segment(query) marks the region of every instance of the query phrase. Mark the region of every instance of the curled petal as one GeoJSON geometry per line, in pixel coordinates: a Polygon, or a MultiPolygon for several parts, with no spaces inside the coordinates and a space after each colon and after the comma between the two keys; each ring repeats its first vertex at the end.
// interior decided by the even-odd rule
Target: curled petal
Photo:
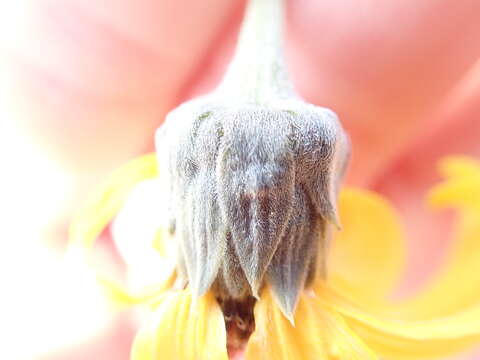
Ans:
{"type": "Polygon", "coordinates": [[[96,275],[97,282],[101,288],[105,296],[115,308],[121,309],[129,306],[148,303],[154,304],[158,301],[158,297],[164,292],[170,289],[173,285],[176,278],[176,272],[172,269],[167,269],[168,274],[163,280],[149,286],[145,286],[140,290],[134,290],[118,281],[116,281],[109,276],[98,271],[96,275]]]}
{"type": "Polygon", "coordinates": [[[472,159],[461,157],[449,157],[442,161],[440,165],[442,173],[447,176],[447,181],[435,187],[429,194],[430,203],[438,207],[450,207],[456,209],[458,218],[455,225],[453,246],[445,263],[432,280],[423,290],[412,298],[399,304],[395,304],[393,310],[404,317],[421,318],[425,319],[437,316],[448,316],[469,307],[480,305],[480,241],[480,207],[479,203],[480,195],[480,164],[472,159]]]}
{"type": "MultiPolygon", "coordinates": [[[[70,239],[68,255],[72,261],[80,256],[86,256],[93,246],[96,239],[104,229],[120,211],[136,185],[144,180],[153,178],[157,176],[157,166],[155,154],[149,154],[135,159],[113,172],[109,177],[91,196],[85,204],[73,218],[70,228],[70,239]]],[[[165,278],[165,282],[143,292],[132,294],[126,286],[120,283],[98,269],[94,269],[96,276],[106,295],[114,304],[123,306],[140,302],[149,297],[158,294],[157,290],[165,288],[171,281],[173,273],[171,271],[165,278]]]]}
{"type": "Polygon", "coordinates": [[[388,320],[385,316],[365,311],[325,286],[317,284],[316,291],[320,302],[343,315],[348,324],[365,342],[371,348],[382,357],[393,360],[398,359],[421,359],[447,356],[456,352],[467,349],[480,341],[480,306],[468,310],[448,317],[424,321],[388,320]]]}
{"type": "MultiPolygon", "coordinates": [[[[429,202],[433,205],[439,207],[456,207],[468,209],[474,209],[480,212],[480,172],[463,176],[455,176],[443,183],[434,187],[429,194],[429,202]]],[[[462,170],[466,171],[468,170],[464,169],[462,170]]]]}
{"type": "Polygon", "coordinates": [[[109,177],[91,196],[85,204],[78,212],[73,219],[70,228],[70,244],[74,246],[78,246],[88,250],[93,244],[97,237],[120,210],[131,191],[139,182],[147,179],[154,178],[157,174],[157,166],[155,154],[149,154],[135,159],[113,172],[109,177]]]}
{"type": "Polygon", "coordinates": [[[246,360],[280,360],[303,359],[307,360],[328,359],[357,360],[373,360],[377,358],[363,342],[353,333],[340,314],[318,303],[317,299],[313,296],[303,293],[295,313],[295,325],[291,324],[283,314],[274,301],[269,289],[265,289],[255,308],[255,314],[256,328],[249,341],[246,352],[246,360]]]}
{"type": "Polygon", "coordinates": [[[171,275],[175,265],[175,244],[168,230],[168,225],[165,220],[168,219],[165,204],[161,183],[156,179],[142,181],[132,190],[120,211],[110,226],[110,232],[113,238],[116,249],[127,267],[127,276],[129,287],[136,292],[143,293],[145,288],[155,287],[164,282],[171,275]]]}
{"type": "Polygon", "coordinates": [[[456,226],[454,247],[451,251],[446,262],[433,278],[431,282],[413,297],[400,303],[392,304],[391,310],[403,316],[418,319],[425,319],[437,316],[445,316],[480,303],[480,241],[480,213],[470,212],[465,212],[457,222],[456,226]]]}
{"type": "Polygon", "coordinates": [[[177,359],[188,360],[206,359],[213,360],[228,360],[226,345],[226,330],[221,310],[212,294],[208,293],[194,301],[189,290],[174,292],[165,294],[158,308],[153,315],[138,333],[132,346],[131,360],[140,360],[177,359]]]}
{"type": "Polygon", "coordinates": [[[439,164],[439,169],[441,174],[447,178],[463,178],[473,176],[480,176],[480,165],[478,161],[466,156],[449,156],[442,159],[439,164]]]}
{"type": "Polygon", "coordinates": [[[336,233],[333,240],[329,261],[330,279],[334,287],[343,293],[347,293],[357,300],[364,299],[370,301],[383,298],[393,287],[404,269],[405,259],[405,242],[400,222],[390,204],[374,193],[363,190],[346,188],[342,190],[339,200],[340,218],[342,222],[342,230],[336,233]]]}

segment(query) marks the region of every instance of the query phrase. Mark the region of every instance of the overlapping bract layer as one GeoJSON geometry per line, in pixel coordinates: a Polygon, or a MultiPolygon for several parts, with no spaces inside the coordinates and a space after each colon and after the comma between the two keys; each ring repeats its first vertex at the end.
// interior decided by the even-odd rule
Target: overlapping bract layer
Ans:
{"type": "Polygon", "coordinates": [[[178,251],[180,276],[185,277],[195,295],[200,296],[213,287],[219,296],[240,299],[252,295],[258,298],[260,289],[267,283],[271,286],[277,302],[287,316],[292,317],[300,293],[307,282],[315,277],[317,271],[325,273],[325,256],[328,240],[328,226],[338,225],[336,199],[348,157],[349,145],[345,134],[335,114],[327,109],[307,104],[299,100],[271,101],[267,105],[251,104],[231,104],[212,95],[186,102],[172,111],[158,131],[156,145],[161,164],[167,169],[165,176],[169,184],[169,202],[171,221],[179,247],[178,251]]]}

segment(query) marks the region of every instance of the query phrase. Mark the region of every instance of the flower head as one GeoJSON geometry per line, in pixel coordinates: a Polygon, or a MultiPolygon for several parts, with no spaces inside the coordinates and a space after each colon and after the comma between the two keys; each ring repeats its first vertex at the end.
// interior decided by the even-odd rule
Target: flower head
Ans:
{"type": "MultiPolygon", "coordinates": [[[[167,195],[168,219],[167,236],[157,223],[155,247],[161,249],[174,248],[153,260],[158,264],[173,264],[165,278],[151,291],[136,296],[102,278],[114,297],[128,303],[146,303],[154,310],[151,318],[139,333],[132,347],[132,359],[139,360],[166,358],[193,359],[223,359],[241,352],[248,359],[376,359],[377,355],[390,358],[422,358],[442,355],[479,341],[478,323],[464,323],[466,316],[478,317],[475,310],[438,320],[418,321],[413,310],[418,305],[398,305],[406,313],[413,312],[410,324],[389,319],[394,308],[383,299],[397,273],[401,259],[400,231],[390,207],[370,193],[352,190],[343,191],[341,202],[345,209],[343,216],[351,228],[342,235],[356,240],[342,241],[337,236],[337,261],[328,266],[332,274],[326,281],[327,253],[332,224],[339,227],[336,202],[349,154],[348,140],[335,114],[329,110],[306,104],[295,95],[284,71],[280,49],[281,0],[251,0],[243,26],[236,55],[222,83],[212,94],[186,103],[171,112],[157,134],[157,154],[167,195]],[[365,254],[358,264],[358,253],[366,248],[373,254],[365,254]],[[405,348],[413,349],[414,355],[403,353],[405,348]],[[373,275],[367,271],[375,262],[373,275]],[[373,277],[377,278],[377,287],[371,284],[373,277]],[[380,240],[388,245],[377,246],[380,240]]],[[[94,204],[94,213],[106,208],[110,210],[101,221],[109,221],[129,188],[138,181],[155,173],[155,157],[147,156],[136,161],[116,175],[94,204]]],[[[74,223],[73,236],[83,242],[93,239],[90,233],[102,227],[87,225],[92,213],[88,208],[84,220],[74,223]]],[[[135,211],[141,215],[146,211],[140,207],[135,211]]]]}
{"type": "MultiPolygon", "coordinates": [[[[478,274],[471,271],[478,263],[477,239],[480,233],[480,208],[475,200],[480,186],[480,163],[464,158],[448,158],[441,163],[442,172],[448,177],[446,181],[432,189],[428,198],[431,205],[455,207],[458,213],[456,250],[436,281],[423,291],[403,302],[394,302],[385,300],[402,271],[405,241],[398,216],[385,199],[365,190],[345,189],[340,193],[339,212],[344,228],[334,236],[329,264],[329,276],[327,280],[318,277],[311,287],[300,292],[293,325],[284,315],[270,286],[264,286],[254,307],[255,328],[246,345],[244,355],[246,359],[377,359],[420,359],[442,357],[465,349],[480,342],[480,308],[476,291],[469,283],[479,283],[478,274]],[[468,277],[469,281],[458,281],[459,276],[468,277]],[[454,291],[456,298],[449,296],[454,291]]],[[[176,271],[169,271],[168,276],[158,275],[156,285],[151,283],[142,289],[123,287],[99,274],[105,289],[116,303],[146,305],[151,313],[135,339],[132,350],[132,360],[151,360],[165,358],[194,359],[227,359],[228,320],[213,292],[208,291],[197,299],[190,287],[179,289],[175,286],[176,271]]],[[[145,156],[118,170],[101,190],[79,216],[72,229],[72,246],[86,244],[98,234],[130,195],[123,212],[139,214],[152,203],[158,204],[158,185],[155,156],[145,156]],[[134,193],[130,191],[142,179],[154,186],[148,191],[134,193]],[[109,217],[99,221],[100,215],[108,213],[109,217]]],[[[168,259],[175,256],[175,247],[171,246],[167,231],[162,231],[159,223],[151,225],[156,235],[149,238],[151,246],[143,251],[157,254],[165,269],[170,269],[168,259]]],[[[136,266],[145,272],[149,265],[144,256],[129,256],[130,271],[134,274],[136,266]]],[[[130,222],[131,230],[143,226],[130,217],[121,221],[130,222]]]]}

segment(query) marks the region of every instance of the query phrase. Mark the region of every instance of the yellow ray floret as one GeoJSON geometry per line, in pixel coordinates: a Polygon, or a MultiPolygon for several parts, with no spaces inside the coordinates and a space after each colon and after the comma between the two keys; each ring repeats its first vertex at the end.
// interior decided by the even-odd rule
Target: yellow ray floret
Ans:
{"type": "MultiPolygon", "coordinates": [[[[68,255],[73,257],[82,256],[88,261],[88,254],[92,249],[95,241],[105,228],[120,211],[134,188],[142,181],[153,178],[158,175],[156,155],[152,153],[137,158],[116,170],[95,190],[76,214],[71,223],[69,231],[69,244],[68,255]]],[[[163,290],[171,284],[173,275],[164,282],[139,293],[131,293],[126,286],[100,270],[95,270],[95,274],[107,297],[117,307],[141,303],[157,295],[159,290],[163,290]]]]}
{"type": "Polygon", "coordinates": [[[379,314],[363,309],[356,304],[335,292],[323,283],[319,282],[315,289],[321,306],[334,310],[341,314],[354,332],[374,351],[383,358],[393,360],[408,360],[431,359],[447,356],[463,350],[480,343],[480,306],[463,311],[449,317],[432,319],[427,321],[411,321],[390,319],[383,314],[379,314]]]}
{"type": "Polygon", "coordinates": [[[329,280],[336,289],[352,295],[358,300],[363,299],[368,303],[383,298],[391,291],[404,271],[406,254],[405,240],[400,221],[389,203],[378,195],[370,191],[350,188],[343,188],[339,198],[339,213],[343,225],[342,230],[336,233],[334,239],[329,257],[329,280]]]}
{"type": "Polygon", "coordinates": [[[402,316],[426,319],[433,317],[447,316],[480,303],[480,163],[472,159],[463,157],[448,157],[440,162],[440,171],[447,177],[444,182],[434,187],[428,194],[428,200],[431,205],[437,208],[451,208],[456,210],[456,220],[454,226],[454,237],[446,261],[426,287],[412,298],[400,304],[396,304],[394,310],[402,316]]]}
{"type": "Polygon", "coordinates": [[[93,192],[88,200],[75,216],[70,226],[70,244],[73,246],[79,246],[83,248],[90,248],[97,237],[119,211],[134,187],[141,181],[157,176],[156,158],[155,154],[148,154],[131,161],[111,174],[106,181],[93,192]]]}
{"type": "Polygon", "coordinates": [[[440,162],[440,171],[447,176],[447,180],[443,183],[438,185],[432,189],[429,195],[429,201],[432,205],[442,207],[446,206],[459,208],[465,210],[473,210],[480,211],[480,164],[471,159],[450,157],[440,162]]]}
{"type": "Polygon", "coordinates": [[[368,348],[348,326],[336,310],[330,309],[320,304],[314,294],[304,293],[301,297],[295,313],[295,326],[288,321],[276,305],[268,288],[262,294],[261,298],[257,304],[255,310],[256,329],[249,341],[246,353],[246,360],[287,360],[296,359],[315,360],[319,359],[332,360],[370,360],[377,359],[376,355],[368,348]]]}
{"type": "Polygon", "coordinates": [[[171,359],[194,360],[202,359],[215,360],[227,360],[226,339],[226,332],[222,312],[215,299],[211,294],[207,294],[194,302],[192,296],[188,290],[174,292],[173,291],[165,293],[151,317],[137,334],[132,347],[131,360],[148,360],[171,359]]]}

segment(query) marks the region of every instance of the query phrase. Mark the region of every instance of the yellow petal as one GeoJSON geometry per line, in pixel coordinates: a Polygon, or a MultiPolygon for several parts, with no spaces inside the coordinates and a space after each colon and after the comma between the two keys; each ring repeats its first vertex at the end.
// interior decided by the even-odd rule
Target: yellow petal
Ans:
{"type": "Polygon", "coordinates": [[[480,190],[479,186],[480,182],[480,175],[478,176],[472,176],[457,178],[451,180],[436,186],[431,190],[428,196],[429,203],[436,207],[454,207],[477,210],[480,210],[480,190]]]}
{"type": "Polygon", "coordinates": [[[188,290],[165,294],[157,310],[137,335],[132,346],[131,360],[148,360],[171,359],[194,360],[204,359],[213,360],[228,360],[226,345],[226,335],[225,326],[221,310],[212,294],[208,293],[195,302],[192,301],[192,297],[188,290]]]}
{"type": "Polygon", "coordinates": [[[447,156],[449,157],[442,158],[439,163],[439,168],[440,172],[444,177],[449,178],[463,178],[471,176],[480,176],[480,163],[476,160],[466,156],[447,156]]]}
{"type": "MultiPolygon", "coordinates": [[[[162,321],[161,313],[158,312],[150,315],[152,315],[140,329],[135,336],[131,349],[130,356],[130,360],[158,360],[156,353],[157,334],[157,330],[160,325],[159,322],[162,321]]],[[[170,299],[171,302],[173,294],[169,293],[164,293],[158,300],[159,304],[161,304],[165,301],[170,299]]]]}
{"type": "Polygon", "coordinates": [[[391,309],[402,316],[419,319],[426,319],[437,316],[445,316],[480,303],[480,214],[472,212],[464,212],[458,221],[453,249],[445,263],[427,286],[413,297],[400,303],[391,305],[391,309]]]}
{"type": "Polygon", "coordinates": [[[447,157],[441,161],[439,167],[441,171],[448,180],[436,186],[429,192],[428,199],[429,203],[437,207],[455,207],[463,209],[469,209],[480,210],[480,162],[467,157],[447,157]]]}
{"type": "Polygon", "coordinates": [[[92,246],[95,240],[105,227],[119,211],[133,188],[141,181],[157,176],[157,166],[155,154],[149,154],[135,159],[113,172],[108,178],[105,183],[96,190],[73,218],[70,228],[70,241],[71,245],[89,249],[92,246]]]}
{"type": "Polygon", "coordinates": [[[392,360],[409,360],[442,357],[464,350],[480,342],[480,306],[471,309],[452,316],[433,320],[412,322],[387,319],[383,316],[364,311],[359,306],[348,301],[340,295],[323,285],[316,288],[316,293],[323,305],[337,311],[344,316],[350,327],[364,340],[367,345],[382,357],[392,360]]]}
{"type": "MultiPolygon", "coordinates": [[[[98,236],[120,210],[133,188],[141,181],[157,176],[157,166],[155,154],[150,154],[135,159],[113,172],[108,178],[104,184],[97,188],[85,204],[74,217],[70,226],[70,239],[68,255],[74,258],[87,256],[98,236]]],[[[116,307],[135,303],[149,296],[151,291],[139,294],[131,294],[127,288],[95,268],[97,279],[108,297],[116,307]]]]}
{"type": "Polygon", "coordinates": [[[162,282],[143,288],[139,291],[133,291],[123,284],[112,279],[107,275],[97,272],[96,277],[97,277],[97,281],[106,297],[111,303],[115,307],[120,309],[128,306],[147,303],[154,301],[158,301],[158,296],[172,287],[176,277],[176,272],[172,270],[171,274],[162,282]]]}
{"type": "Polygon", "coordinates": [[[176,243],[167,229],[171,217],[167,211],[167,199],[162,190],[162,185],[158,178],[141,181],[133,188],[122,208],[116,216],[110,227],[110,232],[113,238],[116,249],[127,267],[127,281],[130,289],[138,292],[163,282],[171,273],[172,268],[175,267],[176,249],[176,243]]]}
{"type": "Polygon", "coordinates": [[[437,316],[446,316],[480,303],[480,203],[476,203],[480,200],[480,163],[466,158],[451,158],[441,161],[442,172],[450,177],[442,184],[437,186],[431,191],[429,200],[434,206],[450,207],[457,210],[457,217],[451,249],[445,263],[427,286],[420,292],[412,298],[399,304],[395,304],[392,309],[401,316],[419,319],[426,319],[437,316]]]}
{"type": "Polygon", "coordinates": [[[301,297],[295,313],[295,327],[285,317],[274,301],[269,289],[265,289],[255,307],[255,316],[256,328],[249,341],[246,351],[246,360],[290,360],[294,359],[311,360],[323,359],[328,360],[372,360],[377,358],[349,328],[341,316],[334,310],[321,306],[315,297],[304,293],[301,297]]]}
{"type": "Polygon", "coordinates": [[[142,181],[135,186],[128,195],[122,207],[111,224],[111,232],[117,249],[125,262],[130,266],[134,266],[145,263],[148,258],[150,262],[155,262],[159,258],[170,257],[176,250],[172,244],[172,237],[168,231],[170,225],[171,217],[167,204],[168,198],[167,189],[163,187],[159,177],[142,181]]]}
{"type": "Polygon", "coordinates": [[[329,266],[330,280],[334,287],[359,299],[383,298],[393,287],[404,269],[405,259],[405,242],[401,227],[400,222],[390,204],[379,196],[369,191],[348,188],[341,191],[339,202],[339,211],[342,224],[342,230],[335,234],[329,259],[329,266]]]}

